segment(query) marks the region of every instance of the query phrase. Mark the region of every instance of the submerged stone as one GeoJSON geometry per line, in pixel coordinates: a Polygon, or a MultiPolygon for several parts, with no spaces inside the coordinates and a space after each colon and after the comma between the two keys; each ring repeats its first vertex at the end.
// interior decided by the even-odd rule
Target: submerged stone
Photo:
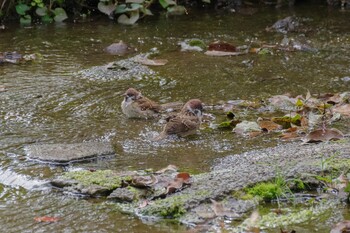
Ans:
{"type": "Polygon", "coordinates": [[[95,157],[115,154],[113,147],[109,143],[97,142],[88,142],[84,143],[64,144],[39,144],[25,145],[24,149],[27,156],[32,159],[36,159],[48,162],[52,162],[65,163],[73,161],[78,161],[95,157]]]}

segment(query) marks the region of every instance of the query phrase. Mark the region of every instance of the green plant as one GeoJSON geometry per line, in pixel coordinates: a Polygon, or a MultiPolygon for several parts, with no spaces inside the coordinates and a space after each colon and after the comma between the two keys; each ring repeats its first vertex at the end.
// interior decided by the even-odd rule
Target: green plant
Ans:
{"type": "Polygon", "coordinates": [[[20,14],[20,24],[30,24],[32,21],[32,17],[40,17],[41,21],[46,23],[50,23],[54,21],[57,22],[61,22],[69,17],[67,16],[65,10],[61,7],[65,0],[32,0],[28,1],[18,1],[16,5],[16,11],[19,16],[20,14]]]}

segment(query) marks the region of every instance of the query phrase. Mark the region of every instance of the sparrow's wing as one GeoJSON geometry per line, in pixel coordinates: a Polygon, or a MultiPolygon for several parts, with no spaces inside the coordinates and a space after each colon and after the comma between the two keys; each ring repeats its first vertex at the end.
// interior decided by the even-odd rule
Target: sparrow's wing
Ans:
{"type": "Polygon", "coordinates": [[[198,119],[190,117],[186,118],[177,117],[170,119],[170,120],[165,127],[164,130],[167,134],[175,134],[189,132],[187,131],[193,130],[199,127],[200,121],[199,123],[198,119]]]}
{"type": "Polygon", "coordinates": [[[156,103],[145,97],[142,98],[137,100],[142,111],[148,110],[152,110],[156,112],[159,112],[160,110],[160,106],[156,103]]]}

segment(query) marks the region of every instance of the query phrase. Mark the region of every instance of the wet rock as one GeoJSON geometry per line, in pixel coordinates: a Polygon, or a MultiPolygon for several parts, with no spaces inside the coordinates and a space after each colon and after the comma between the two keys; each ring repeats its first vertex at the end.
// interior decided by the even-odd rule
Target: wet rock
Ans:
{"type": "Polygon", "coordinates": [[[288,32],[295,31],[298,26],[299,26],[299,22],[296,18],[292,16],[289,16],[285,18],[277,21],[270,27],[266,28],[267,31],[274,31],[285,34],[288,32]]]}
{"type": "MultiPolygon", "coordinates": [[[[104,194],[116,190],[110,198],[118,201],[116,204],[124,211],[134,214],[143,218],[172,218],[188,225],[202,223],[215,225],[217,220],[228,215],[235,218],[254,208],[256,204],[253,200],[247,201],[234,198],[232,194],[241,192],[244,188],[258,183],[272,180],[277,176],[306,180],[311,177],[329,172],[346,170],[350,167],[350,139],[343,139],[343,143],[324,143],[316,145],[302,145],[298,143],[283,144],[276,147],[258,150],[254,150],[241,154],[235,154],[216,161],[210,172],[191,176],[191,185],[171,193],[164,193],[165,188],[174,177],[177,172],[166,172],[162,174],[152,173],[155,178],[149,186],[141,188],[132,186],[133,177],[142,175],[135,173],[133,175],[116,178],[116,173],[112,171],[99,171],[99,173],[86,171],[79,174],[66,175],[67,184],[63,187],[64,191],[77,191],[97,195],[108,189],[104,194]],[[125,186],[145,191],[146,195],[141,197],[147,199],[141,207],[137,194],[131,194],[130,190],[122,190],[125,186]],[[222,206],[221,211],[219,207],[213,208],[211,199],[222,206]],[[102,176],[107,182],[100,181],[93,176],[102,176]],[[325,160],[329,161],[326,167],[320,165],[325,160]],[[97,186],[103,187],[97,192],[97,186]],[[90,184],[93,188],[89,189],[90,184]]],[[[52,182],[57,186],[62,185],[57,182],[52,182]]],[[[149,176],[149,173],[143,175],[149,176]]]]}
{"type": "Polygon", "coordinates": [[[234,133],[236,133],[240,135],[244,135],[250,132],[260,132],[261,130],[261,129],[257,123],[255,122],[244,121],[242,122],[237,124],[235,128],[233,130],[234,133]]]}
{"type": "Polygon", "coordinates": [[[136,79],[138,80],[150,78],[154,79],[157,77],[157,73],[148,67],[139,63],[134,58],[126,59],[110,63],[106,65],[102,66],[97,66],[78,72],[78,75],[84,78],[95,81],[98,80],[102,81],[121,80],[125,80],[136,79]]]}
{"type": "Polygon", "coordinates": [[[121,41],[117,43],[114,43],[105,48],[104,51],[112,55],[116,55],[121,56],[134,52],[135,52],[135,49],[129,46],[125,43],[122,41],[121,41]]]}
{"type": "Polygon", "coordinates": [[[108,196],[114,190],[123,186],[125,182],[130,182],[131,178],[131,174],[135,174],[129,172],[121,174],[110,170],[101,170],[95,171],[83,170],[78,171],[74,171],[65,173],[61,176],[51,181],[53,187],[59,188],[63,191],[75,194],[93,196],[108,196]]]}
{"type": "Polygon", "coordinates": [[[4,53],[0,53],[0,64],[3,63],[9,63],[16,64],[20,62],[22,58],[22,55],[16,52],[2,52],[4,53]]]}
{"type": "Polygon", "coordinates": [[[78,161],[95,157],[107,155],[111,155],[115,153],[113,148],[109,143],[97,142],[87,142],[85,143],[63,144],[38,144],[26,145],[24,148],[26,155],[30,158],[48,162],[52,162],[65,163],[73,161],[78,161]]]}
{"type": "Polygon", "coordinates": [[[113,191],[106,199],[113,200],[120,202],[131,202],[139,200],[141,197],[146,196],[146,191],[132,187],[129,187],[125,188],[118,188],[113,191]]]}

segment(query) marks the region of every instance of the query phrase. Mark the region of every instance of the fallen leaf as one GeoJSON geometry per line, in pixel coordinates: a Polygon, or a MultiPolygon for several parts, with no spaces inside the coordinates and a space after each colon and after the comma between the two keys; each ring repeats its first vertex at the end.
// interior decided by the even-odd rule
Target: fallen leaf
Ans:
{"type": "Polygon", "coordinates": [[[350,104],[345,104],[343,105],[337,106],[333,108],[333,112],[335,112],[339,113],[344,116],[350,117],[350,104]]]}
{"type": "Polygon", "coordinates": [[[343,221],[338,223],[331,229],[330,233],[345,233],[350,231],[350,222],[349,220],[345,220],[343,221]]]}
{"type": "Polygon", "coordinates": [[[48,222],[48,223],[52,222],[56,222],[60,220],[60,218],[56,217],[43,216],[41,217],[36,217],[33,219],[37,222],[48,222]]]}
{"type": "Polygon", "coordinates": [[[178,167],[174,165],[170,165],[172,164],[169,165],[166,167],[162,169],[155,172],[155,174],[162,174],[169,171],[174,172],[176,172],[178,169],[178,167]]]}
{"type": "Polygon", "coordinates": [[[258,136],[264,133],[264,131],[252,131],[254,132],[249,132],[248,135],[249,138],[253,138],[258,136]]]}
{"type": "Polygon", "coordinates": [[[264,130],[268,132],[282,129],[282,126],[270,120],[266,120],[261,118],[258,118],[257,123],[258,121],[258,124],[262,130],[264,130]]]}
{"type": "Polygon", "coordinates": [[[178,173],[176,176],[176,178],[181,179],[183,179],[183,181],[185,184],[189,184],[190,178],[190,174],[186,172],[181,172],[183,173],[178,173]]]}
{"type": "Polygon", "coordinates": [[[173,193],[177,191],[183,187],[184,181],[182,178],[175,178],[174,181],[170,182],[166,189],[166,193],[164,194],[169,194],[173,193]]]}
{"type": "Polygon", "coordinates": [[[333,129],[319,129],[311,132],[307,135],[303,141],[307,143],[318,142],[323,142],[333,140],[338,140],[343,138],[344,136],[342,132],[337,129],[331,128],[333,129]]]}
{"type": "Polygon", "coordinates": [[[143,187],[149,187],[157,183],[158,183],[158,178],[153,175],[149,175],[151,176],[134,176],[132,179],[132,183],[131,183],[133,186],[142,188],[143,187]]]}
{"type": "Polygon", "coordinates": [[[280,135],[281,140],[286,140],[284,141],[292,140],[300,138],[300,135],[295,131],[293,132],[288,132],[282,133],[281,137],[280,135]]]}
{"type": "Polygon", "coordinates": [[[212,43],[208,45],[208,51],[213,51],[230,52],[238,52],[236,47],[226,42],[217,41],[212,43]]]}
{"type": "Polygon", "coordinates": [[[182,188],[185,185],[183,184],[188,185],[190,184],[190,174],[185,172],[181,172],[183,173],[178,173],[173,181],[170,182],[167,187],[165,195],[166,194],[170,194],[175,192],[182,188]]]}

